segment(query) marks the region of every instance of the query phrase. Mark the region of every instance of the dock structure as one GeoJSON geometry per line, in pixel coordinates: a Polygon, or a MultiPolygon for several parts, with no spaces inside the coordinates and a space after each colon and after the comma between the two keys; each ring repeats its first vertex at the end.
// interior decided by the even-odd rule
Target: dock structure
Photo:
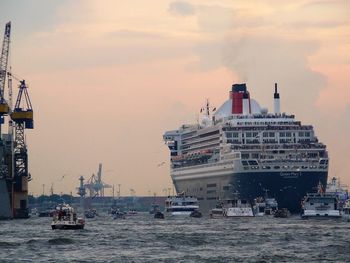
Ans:
{"type": "Polygon", "coordinates": [[[33,110],[28,92],[28,88],[25,81],[14,76],[12,72],[8,69],[8,61],[10,45],[11,26],[11,22],[8,22],[5,27],[5,31],[4,36],[0,60],[0,219],[25,218],[29,218],[28,203],[28,183],[31,179],[28,167],[28,151],[25,136],[25,129],[34,129],[33,120],[33,110]],[[12,105],[12,81],[13,79],[19,82],[18,93],[14,108],[12,105]],[[8,132],[5,134],[2,128],[3,123],[8,127],[8,132]],[[8,91],[4,92],[7,85],[8,91]],[[9,95],[5,99],[5,94],[9,95]]]}

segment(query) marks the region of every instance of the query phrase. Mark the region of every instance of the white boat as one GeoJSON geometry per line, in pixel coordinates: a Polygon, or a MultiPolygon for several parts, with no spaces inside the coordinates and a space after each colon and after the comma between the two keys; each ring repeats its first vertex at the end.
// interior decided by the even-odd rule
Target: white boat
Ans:
{"type": "Polygon", "coordinates": [[[336,194],[330,193],[324,193],[321,185],[319,184],[317,193],[308,193],[304,198],[302,202],[302,212],[301,217],[305,219],[312,218],[320,218],[318,219],[327,218],[340,218],[341,216],[339,205],[339,200],[336,194]]]}
{"type": "Polygon", "coordinates": [[[223,208],[221,207],[217,207],[212,209],[211,208],[210,214],[210,218],[216,219],[221,218],[223,218],[223,208]]]}
{"type": "Polygon", "coordinates": [[[223,216],[226,217],[254,217],[254,215],[253,210],[251,205],[248,201],[239,199],[229,199],[225,201],[223,205],[223,216]]]}
{"type": "Polygon", "coordinates": [[[213,218],[236,217],[253,217],[255,216],[251,205],[248,201],[239,199],[224,199],[219,202],[216,206],[216,208],[210,210],[210,217],[213,218]]]}
{"type": "Polygon", "coordinates": [[[343,206],[342,213],[342,217],[348,222],[350,222],[350,199],[346,200],[346,201],[343,206]]]}
{"type": "Polygon", "coordinates": [[[165,204],[165,212],[170,215],[177,216],[190,216],[190,214],[194,211],[199,210],[199,206],[197,198],[192,196],[178,195],[180,196],[170,196],[166,199],[165,204]]]}
{"type": "Polygon", "coordinates": [[[82,218],[77,218],[77,215],[73,207],[72,207],[67,204],[63,204],[57,206],[53,216],[53,219],[51,225],[52,229],[60,229],[64,230],[73,229],[71,230],[79,229],[83,229],[85,225],[85,220],[82,218]]]}

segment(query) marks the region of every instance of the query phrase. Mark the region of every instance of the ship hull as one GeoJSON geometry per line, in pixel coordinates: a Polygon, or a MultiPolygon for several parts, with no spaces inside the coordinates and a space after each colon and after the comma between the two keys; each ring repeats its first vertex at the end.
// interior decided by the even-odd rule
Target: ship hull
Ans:
{"type": "Polygon", "coordinates": [[[286,208],[292,212],[297,213],[301,211],[301,202],[306,193],[311,192],[315,192],[317,186],[319,182],[326,186],[328,171],[283,171],[265,172],[255,171],[257,172],[231,173],[226,175],[192,179],[182,179],[173,178],[174,184],[178,192],[185,192],[198,197],[201,211],[206,212],[215,207],[219,199],[230,198],[233,193],[237,193],[241,199],[252,201],[257,197],[266,195],[277,200],[279,208],[286,208]],[[215,186],[210,188],[207,186],[215,186]]]}
{"type": "Polygon", "coordinates": [[[58,229],[61,230],[75,230],[84,229],[84,225],[82,224],[52,224],[52,230],[58,229]]]}

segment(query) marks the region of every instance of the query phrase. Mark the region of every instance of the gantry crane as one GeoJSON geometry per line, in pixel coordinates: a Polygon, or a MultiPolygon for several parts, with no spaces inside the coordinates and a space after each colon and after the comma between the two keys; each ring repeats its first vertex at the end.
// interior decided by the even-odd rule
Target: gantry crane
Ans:
{"type": "Polygon", "coordinates": [[[0,218],[5,217],[24,218],[28,217],[28,180],[30,180],[30,175],[28,172],[28,157],[24,129],[33,129],[33,111],[26,84],[24,80],[20,80],[12,75],[8,68],[8,62],[10,46],[11,22],[8,22],[5,27],[4,37],[0,61],[0,218]],[[12,110],[12,77],[20,81],[19,90],[15,106],[12,110]],[[3,134],[1,131],[1,124],[3,124],[6,115],[10,115],[9,126],[9,134],[3,134]],[[5,98],[5,88],[6,76],[8,76],[8,85],[9,105],[5,98]],[[10,207],[10,216],[8,216],[8,207],[10,207]],[[1,211],[5,211],[3,214],[1,211]]]}
{"type": "Polygon", "coordinates": [[[4,116],[8,114],[10,109],[5,99],[5,86],[7,71],[9,54],[10,44],[11,22],[7,22],[5,26],[4,36],[0,60],[0,218],[13,218],[13,212],[12,207],[13,202],[12,167],[12,158],[13,154],[11,148],[13,147],[8,147],[8,141],[10,141],[10,146],[12,143],[12,139],[6,138],[10,140],[4,139],[1,130],[1,126],[4,122],[4,116]]]}
{"type": "Polygon", "coordinates": [[[97,174],[97,177],[94,173],[88,180],[86,185],[85,183],[85,187],[89,190],[90,197],[94,197],[99,196],[103,197],[104,195],[104,189],[107,188],[111,188],[111,185],[105,184],[102,180],[102,163],[100,163],[99,166],[97,174]]]}
{"type": "Polygon", "coordinates": [[[28,181],[32,179],[28,171],[28,158],[27,147],[25,139],[25,129],[34,129],[33,114],[33,108],[29,97],[28,90],[25,80],[20,80],[19,89],[15,105],[10,115],[12,120],[14,123],[14,143],[13,156],[14,176],[13,178],[14,182],[14,212],[17,217],[24,217],[27,212],[28,181]]]}
{"type": "Polygon", "coordinates": [[[9,53],[10,43],[11,23],[12,22],[8,22],[5,26],[5,30],[4,35],[2,50],[0,60],[0,117],[2,122],[0,123],[3,123],[3,116],[9,113],[9,107],[6,101],[4,96],[6,73],[7,75],[7,69],[9,53]]]}

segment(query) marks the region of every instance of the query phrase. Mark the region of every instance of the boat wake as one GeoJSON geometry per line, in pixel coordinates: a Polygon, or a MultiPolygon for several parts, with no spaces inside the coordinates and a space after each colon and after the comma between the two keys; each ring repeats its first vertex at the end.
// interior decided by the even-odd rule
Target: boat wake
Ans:
{"type": "Polygon", "coordinates": [[[48,242],[49,244],[54,245],[60,245],[73,244],[75,241],[72,239],[68,238],[64,238],[60,237],[61,238],[57,238],[49,239],[48,242]]]}

